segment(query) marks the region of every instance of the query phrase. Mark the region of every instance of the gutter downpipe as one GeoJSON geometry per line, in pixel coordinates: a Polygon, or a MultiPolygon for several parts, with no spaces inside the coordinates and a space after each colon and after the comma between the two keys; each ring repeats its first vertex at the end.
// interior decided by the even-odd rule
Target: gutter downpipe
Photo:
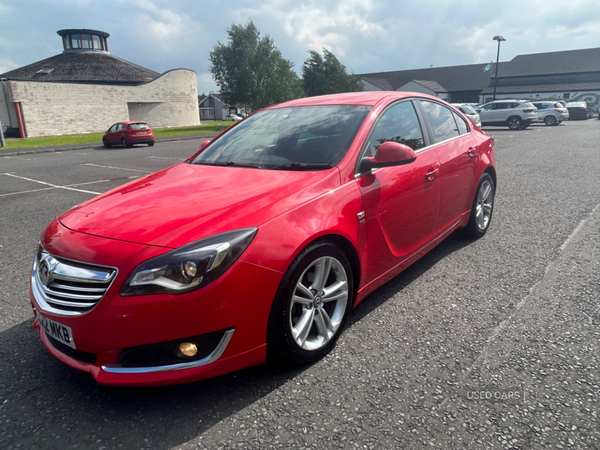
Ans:
{"type": "Polygon", "coordinates": [[[24,124],[21,107],[20,103],[16,102],[14,102],[15,109],[17,117],[18,125],[19,125],[20,137],[24,139],[25,137],[26,139],[26,134],[24,126],[24,124]]]}

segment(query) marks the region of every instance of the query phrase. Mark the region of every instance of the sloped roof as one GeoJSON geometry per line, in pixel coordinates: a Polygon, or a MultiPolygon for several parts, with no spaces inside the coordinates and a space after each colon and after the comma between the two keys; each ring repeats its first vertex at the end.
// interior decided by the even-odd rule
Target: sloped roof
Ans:
{"type": "Polygon", "coordinates": [[[383,90],[394,90],[394,89],[391,85],[386,78],[372,77],[362,76],[363,79],[373,85],[383,90]]]}
{"type": "MultiPolygon", "coordinates": [[[[437,83],[448,91],[467,91],[482,90],[490,84],[490,76],[495,68],[488,72],[482,72],[487,63],[442,67],[396,71],[362,74],[358,75],[365,80],[385,90],[395,90],[404,85],[412,80],[433,81],[437,83]],[[392,89],[384,89],[383,83],[379,84],[370,80],[385,80],[392,89]]],[[[499,66],[499,70],[503,65],[508,63],[501,62],[499,66]]]]}
{"type": "MultiPolygon", "coordinates": [[[[497,93],[503,94],[522,93],[556,92],[583,91],[596,91],[600,90],[600,78],[597,82],[566,83],[550,84],[536,84],[501,86],[497,86],[497,93]]],[[[486,94],[493,93],[493,86],[488,86],[480,94],[486,94]]]]}
{"type": "Polygon", "coordinates": [[[498,77],[506,77],[527,76],[545,74],[543,75],[591,72],[600,72],[600,48],[594,48],[534,54],[519,55],[514,58],[508,63],[503,63],[499,66],[498,77]]]}
{"type": "Polygon", "coordinates": [[[448,92],[445,88],[435,81],[419,80],[410,80],[436,93],[444,93],[448,92]]]}
{"type": "Polygon", "coordinates": [[[0,75],[0,77],[18,81],[68,82],[81,83],[135,85],[153,80],[160,76],[159,73],[114,56],[107,52],[99,51],[84,51],[82,52],[66,52],[5,73],[0,75]]]}

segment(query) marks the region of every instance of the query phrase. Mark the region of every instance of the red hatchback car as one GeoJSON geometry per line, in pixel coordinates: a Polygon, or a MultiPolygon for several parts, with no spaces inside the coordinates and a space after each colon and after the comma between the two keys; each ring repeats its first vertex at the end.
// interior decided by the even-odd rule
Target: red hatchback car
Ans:
{"type": "Polygon", "coordinates": [[[406,92],[368,92],[305,98],[266,108],[231,127],[182,163],[119,187],[78,206],[54,220],[43,232],[31,274],[31,299],[41,340],[50,353],[70,366],[91,373],[99,383],[115,385],[159,385],[200,380],[262,363],[269,357],[294,365],[308,363],[325,355],[338,339],[351,309],[382,284],[394,277],[456,230],[464,227],[472,237],[483,237],[491,222],[496,182],[493,139],[473,125],[459,111],[437,98],[406,92]]]}
{"type": "Polygon", "coordinates": [[[135,144],[146,144],[149,146],[154,146],[154,136],[150,127],[147,123],[138,121],[126,121],[113,124],[105,133],[102,140],[104,148],[108,148],[114,145],[119,145],[125,148],[131,147],[135,144]]]}

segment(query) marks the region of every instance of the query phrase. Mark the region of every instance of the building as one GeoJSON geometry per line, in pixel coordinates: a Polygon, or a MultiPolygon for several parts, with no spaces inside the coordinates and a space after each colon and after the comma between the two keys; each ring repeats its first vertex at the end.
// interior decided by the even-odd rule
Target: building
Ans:
{"type": "Polygon", "coordinates": [[[231,106],[224,102],[220,94],[211,92],[207,95],[203,94],[198,96],[198,104],[200,112],[200,120],[222,120],[227,115],[232,114],[236,114],[238,115],[247,112],[247,108],[243,105],[239,104],[235,106],[231,106]]]}
{"type": "Polygon", "coordinates": [[[63,43],[62,53],[0,75],[0,120],[9,133],[25,137],[101,132],[117,121],[132,120],[146,121],[154,128],[199,125],[196,77],[195,72],[185,69],[170,70],[161,74],[112,55],[108,51],[108,33],[96,30],[80,29],[66,29],[58,31],[63,43]]]}
{"type": "MultiPolygon", "coordinates": [[[[498,66],[498,79],[496,98],[512,98],[540,100],[586,101],[592,105],[592,109],[597,112],[600,101],[600,48],[521,55],[508,62],[501,62],[498,66]]],[[[381,90],[414,91],[431,94],[452,102],[483,103],[492,100],[495,80],[495,65],[490,71],[483,71],[487,64],[468,65],[361,74],[365,90],[381,90]]]]}

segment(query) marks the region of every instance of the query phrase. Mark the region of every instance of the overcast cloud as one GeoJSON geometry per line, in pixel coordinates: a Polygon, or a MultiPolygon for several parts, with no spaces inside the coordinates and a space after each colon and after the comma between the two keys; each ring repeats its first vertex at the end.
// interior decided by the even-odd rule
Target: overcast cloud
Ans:
{"type": "Polygon", "coordinates": [[[233,24],[245,24],[251,18],[261,32],[270,36],[285,57],[293,62],[299,74],[309,49],[320,51],[324,47],[333,52],[351,72],[362,73],[480,63],[495,60],[497,45],[491,38],[499,33],[508,40],[501,45],[500,61],[507,61],[522,54],[600,47],[600,0],[505,0],[501,2],[468,0],[455,1],[425,0],[406,2],[395,0],[265,0],[261,1],[243,0],[106,0],[100,1],[78,0],[0,0],[0,73],[62,53],[62,42],[56,31],[66,28],[88,28],[105,31],[111,35],[108,41],[111,54],[159,72],[177,68],[189,68],[197,73],[199,94],[217,90],[209,71],[209,53],[217,41],[227,42],[226,30],[233,24]]]}

